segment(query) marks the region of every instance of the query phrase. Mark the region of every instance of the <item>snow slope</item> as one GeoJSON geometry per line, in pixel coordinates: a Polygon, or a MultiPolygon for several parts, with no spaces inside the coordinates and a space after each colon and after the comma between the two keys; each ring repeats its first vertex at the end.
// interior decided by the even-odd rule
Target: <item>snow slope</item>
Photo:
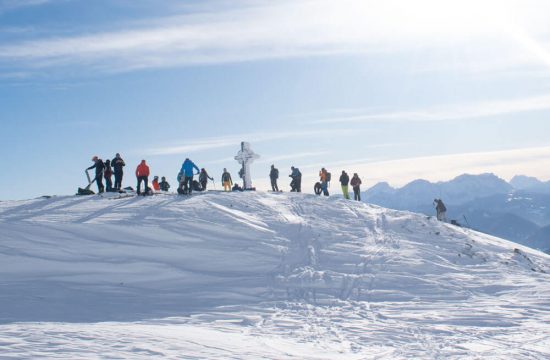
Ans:
{"type": "Polygon", "coordinates": [[[550,256],[514,243],[437,222],[433,218],[340,199],[310,196],[306,194],[259,193],[211,193],[193,196],[159,195],[144,198],[58,197],[0,203],[0,358],[172,358],[257,359],[261,357],[274,359],[457,358],[550,358],[550,256]]]}

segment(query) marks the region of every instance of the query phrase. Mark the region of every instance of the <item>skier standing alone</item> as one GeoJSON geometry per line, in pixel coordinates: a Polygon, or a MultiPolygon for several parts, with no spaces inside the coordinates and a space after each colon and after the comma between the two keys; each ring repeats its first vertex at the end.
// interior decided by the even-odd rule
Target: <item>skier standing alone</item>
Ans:
{"type": "Polygon", "coordinates": [[[99,156],[95,156],[91,159],[94,163],[95,164],[86,169],[90,170],[95,168],[95,180],[97,184],[98,189],[98,193],[103,193],[104,191],[103,181],[104,171],[105,166],[102,160],[97,157],[99,156]]]}
{"type": "Polygon", "coordinates": [[[446,213],[446,207],[441,199],[434,199],[434,205],[436,209],[437,216],[437,220],[445,222],[447,222],[446,213]]]}
{"type": "Polygon", "coordinates": [[[274,192],[279,192],[279,189],[277,184],[277,180],[279,176],[279,170],[273,165],[271,165],[271,168],[269,176],[270,177],[272,190],[274,192]]]}
{"type": "Polygon", "coordinates": [[[150,173],[149,167],[147,165],[145,160],[142,160],[140,164],[137,166],[135,174],[136,174],[137,182],[137,194],[140,195],[141,193],[141,182],[145,183],[144,184],[144,188],[143,196],[147,195],[149,189],[148,188],[148,177],[150,173]]]}
{"type": "Polygon", "coordinates": [[[114,171],[114,179],[115,177],[114,188],[116,190],[121,190],[122,185],[123,171],[123,167],[125,166],[125,162],[124,161],[121,157],[119,153],[116,153],[116,157],[112,159],[111,164],[112,167],[114,171]]]}
{"type": "Polygon", "coordinates": [[[349,175],[343,170],[339,180],[341,184],[342,192],[345,199],[350,199],[349,195],[349,191],[348,189],[350,178],[349,180],[349,175]]]}
{"type": "Polygon", "coordinates": [[[232,180],[230,173],[228,172],[226,168],[224,168],[224,172],[223,172],[221,180],[224,188],[224,191],[231,191],[232,188],[231,187],[233,183],[232,180]]]}
{"type": "Polygon", "coordinates": [[[352,186],[354,194],[354,200],[359,201],[361,201],[360,192],[360,186],[362,183],[360,178],[359,178],[357,173],[354,173],[354,174],[351,180],[350,185],[352,186]]]}

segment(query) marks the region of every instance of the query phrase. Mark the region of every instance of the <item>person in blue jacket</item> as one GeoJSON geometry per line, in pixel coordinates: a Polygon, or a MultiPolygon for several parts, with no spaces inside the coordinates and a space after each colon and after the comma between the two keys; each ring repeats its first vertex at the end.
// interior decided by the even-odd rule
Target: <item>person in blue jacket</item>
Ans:
{"type": "Polygon", "coordinates": [[[191,194],[192,190],[192,186],[193,180],[194,175],[198,175],[200,173],[200,169],[187,157],[181,167],[180,173],[184,176],[182,176],[183,180],[180,184],[180,190],[183,185],[183,193],[191,194]],[[196,169],[196,174],[194,173],[194,169],[196,169]]]}

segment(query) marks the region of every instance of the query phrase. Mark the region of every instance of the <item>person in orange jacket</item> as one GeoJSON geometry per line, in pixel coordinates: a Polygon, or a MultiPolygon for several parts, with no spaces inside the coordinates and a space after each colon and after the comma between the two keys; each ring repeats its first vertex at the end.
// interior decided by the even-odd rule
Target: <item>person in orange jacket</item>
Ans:
{"type": "Polygon", "coordinates": [[[319,174],[321,185],[321,186],[324,196],[329,196],[328,187],[328,183],[330,180],[329,178],[330,176],[328,172],[325,168],[322,168],[319,174]]]}
{"type": "Polygon", "coordinates": [[[158,178],[158,176],[154,176],[154,178],[152,182],[153,189],[156,191],[160,191],[160,186],[158,178]]]}
{"type": "Polygon", "coordinates": [[[147,165],[145,160],[142,160],[140,164],[138,165],[136,169],[137,185],[137,194],[140,195],[141,191],[141,183],[143,180],[145,187],[145,189],[143,194],[146,195],[149,189],[148,188],[148,177],[150,173],[149,167],[147,165]]]}

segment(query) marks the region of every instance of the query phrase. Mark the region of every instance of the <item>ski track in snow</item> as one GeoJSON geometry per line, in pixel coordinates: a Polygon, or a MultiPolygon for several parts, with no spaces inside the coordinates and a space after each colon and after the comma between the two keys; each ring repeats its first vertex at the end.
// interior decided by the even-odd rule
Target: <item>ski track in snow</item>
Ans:
{"type": "Polygon", "coordinates": [[[289,193],[257,193],[208,193],[190,197],[171,195],[119,198],[113,195],[80,197],[69,196],[0,202],[0,359],[25,358],[129,358],[296,359],[525,358],[550,359],[550,256],[511,242],[438,222],[433,218],[340,199],[289,193]]]}

